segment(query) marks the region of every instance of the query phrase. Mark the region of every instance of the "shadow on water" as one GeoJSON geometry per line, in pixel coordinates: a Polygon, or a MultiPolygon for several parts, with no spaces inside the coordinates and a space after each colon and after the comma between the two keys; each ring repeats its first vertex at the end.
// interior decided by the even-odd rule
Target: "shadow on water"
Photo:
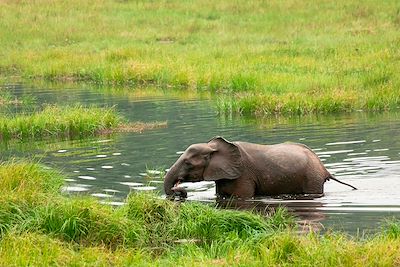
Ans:
{"type": "MultiPolygon", "coordinates": [[[[181,152],[193,143],[205,142],[217,134],[233,141],[239,140],[264,144],[271,144],[289,141],[304,143],[313,149],[321,159],[329,171],[342,181],[356,186],[359,190],[355,191],[333,181],[326,182],[324,197],[298,200],[289,199],[259,198],[253,200],[230,202],[227,208],[264,210],[280,206],[285,206],[298,216],[299,220],[319,229],[333,228],[356,234],[358,230],[375,231],[384,218],[400,216],[400,141],[400,112],[380,113],[373,114],[361,112],[338,115],[330,115],[258,118],[224,117],[219,116],[210,101],[206,99],[199,100],[189,93],[182,95],[156,91],[147,96],[141,91],[100,90],[87,87],[34,87],[14,85],[6,89],[16,96],[30,95],[34,97],[38,106],[42,104],[80,104],[103,106],[115,106],[119,112],[131,121],[168,121],[168,127],[141,133],[123,133],[82,140],[72,140],[56,141],[52,140],[23,143],[12,143],[0,146],[1,158],[18,157],[39,158],[42,163],[63,170],[68,176],[64,190],[65,194],[90,194],[107,203],[120,205],[130,191],[162,191],[164,170],[173,164],[181,152]]],[[[188,191],[188,200],[216,203],[214,182],[184,183],[188,191]]],[[[0,107],[0,113],[16,113],[21,111],[20,106],[5,109],[0,107]]]]}

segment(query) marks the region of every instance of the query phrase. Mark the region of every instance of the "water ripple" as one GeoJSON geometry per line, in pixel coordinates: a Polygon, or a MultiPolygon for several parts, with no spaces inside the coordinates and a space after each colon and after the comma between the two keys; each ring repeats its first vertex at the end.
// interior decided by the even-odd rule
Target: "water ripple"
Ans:
{"type": "MultiPolygon", "coordinates": [[[[10,87],[16,95],[31,94],[37,97],[38,103],[57,104],[70,104],[81,103],[86,105],[113,106],[130,121],[168,121],[168,127],[138,134],[134,133],[123,133],[111,136],[94,138],[88,140],[31,142],[33,144],[11,144],[6,148],[1,147],[2,158],[23,157],[40,158],[42,163],[63,170],[69,177],[62,192],[91,194],[100,198],[103,204],[122,205],[124,199],[131,190],[151,190],[163,192],[162,180],[158,170],[168,169],[191,143],[205,142],[218,135],[233,141],[245,141],[263,144],[272,144],[286,142],[302,142],[314,150],[329,170],[340,180],[353,184],[359,189],[355,191],[333,181],[325,182],[325,196],[317,199],[303,200],[287,200],[268,197],[252,201],[262,209],[271,206],[286,205],[300,216],[306,216],[308,220],[321,221],[327,227],[335,225],[344,225],[347,231],[357,231],[357,227],[374,228],[385,215],[400,216],[400,139],[396,137],[400,131],[400,112],[336,114],[331,115],[253,118],[217,116],[211,101],[187,101],[168,98],[146,98],[142,96],[135,97],[123,95],[105,94],[102,90],[86,88],[35,88],[18,85],[10,87]]],[[[211,182],[182,184],[187,188],[190,200],[209,202],[215,202],[215,184],[211,182]]],[[[24,112],[23,107],[16,107],[14,112],[24,112]]],[[[251,210],[251,206],[247,201],[244,205],[251,210]]]]}

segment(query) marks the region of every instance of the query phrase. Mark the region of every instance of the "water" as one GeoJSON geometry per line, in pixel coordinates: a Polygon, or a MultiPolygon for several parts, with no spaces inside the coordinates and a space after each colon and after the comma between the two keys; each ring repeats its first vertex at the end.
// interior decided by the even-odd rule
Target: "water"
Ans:
{"type": "MultiPolygon", "coordinates": [[[[130,120],[153,121],[168,121],[168,127],[140,133],[123,133],[84,140],[66,141],[42,141],[25,144],[15,143],[1,146],[1,157],[5,159],[11,157],[30,157],[39,158],[42,163],[60,169],[68,176],[64,192],[68,194],[90,194],[105,202],[119,206],[130,191],[154,190],[162,192],[162,179],[159,172],[171,166],[186,147],[193,143],[206,142],[214,136],[219,135],[233,141],[239,140],[257,143],[271,144],[289,141],[307,144],[317,153],[329,171],[341,180],[355,186],[360,190],[354,191],[347,187],[332,181],[325,183],[325,196],[315,199],[277,199],[265,197],[249,201],[222,203],[222,205],[238,208],[263,210],[282,205],[288,207],[308,227],[323,229],[331,228],[352,233],[360,231],[375,232],[384,219],[393,217],[400,218],[400,112],[371,114],[362,112],[340,115],[258,119],[252,118],[229,118],[218,116],[210,101],[161,95],[146,97],[136,92],[129,93],[87,88],[34,88],[26,86],[15,85],[7,87],[15,96],[34,95],[39,105],[44,103],[73,104],[78,103],[105,106],[115,105],[118,111],[130,120]]],[[[214,182],[185,184],[189,191],[189,200],[216,203],[214,182]]],[[[22,107],[2,107],[0,112],[6,113],[22,112],[22,107]]],[[[33,109],[28,108],[24,111],[28,112],[33,109]]]]}

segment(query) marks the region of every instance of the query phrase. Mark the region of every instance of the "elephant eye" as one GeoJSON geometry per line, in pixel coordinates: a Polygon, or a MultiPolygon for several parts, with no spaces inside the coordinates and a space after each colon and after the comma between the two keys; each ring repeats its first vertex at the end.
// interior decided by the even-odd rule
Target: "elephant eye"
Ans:
{"type": "Polygon", "coordinates": [[[186,167],[191,168],[193,165],[187,160],[185,160],[184,163],[186,167]]]}

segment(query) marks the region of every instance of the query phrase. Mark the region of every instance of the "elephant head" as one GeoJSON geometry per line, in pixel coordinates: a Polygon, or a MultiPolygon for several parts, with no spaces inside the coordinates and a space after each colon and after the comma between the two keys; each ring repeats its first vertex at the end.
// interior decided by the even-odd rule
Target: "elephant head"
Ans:
{"type": "Polygon", "coordinates": [[[228,141],[221,137],[215,137],[207,143],[203,143],[190,145],[174,164],[166,174],[164,182],[164,189],[167,196],[174,195],[174,192],[177,191],[185,193],[181,187],[178,191],[177,185],[181,182],[215,181],[222,179],[236,179],[240,177],[242,172],[242,167],[241,156],[239,148],[233,143],[228,141]]]}

